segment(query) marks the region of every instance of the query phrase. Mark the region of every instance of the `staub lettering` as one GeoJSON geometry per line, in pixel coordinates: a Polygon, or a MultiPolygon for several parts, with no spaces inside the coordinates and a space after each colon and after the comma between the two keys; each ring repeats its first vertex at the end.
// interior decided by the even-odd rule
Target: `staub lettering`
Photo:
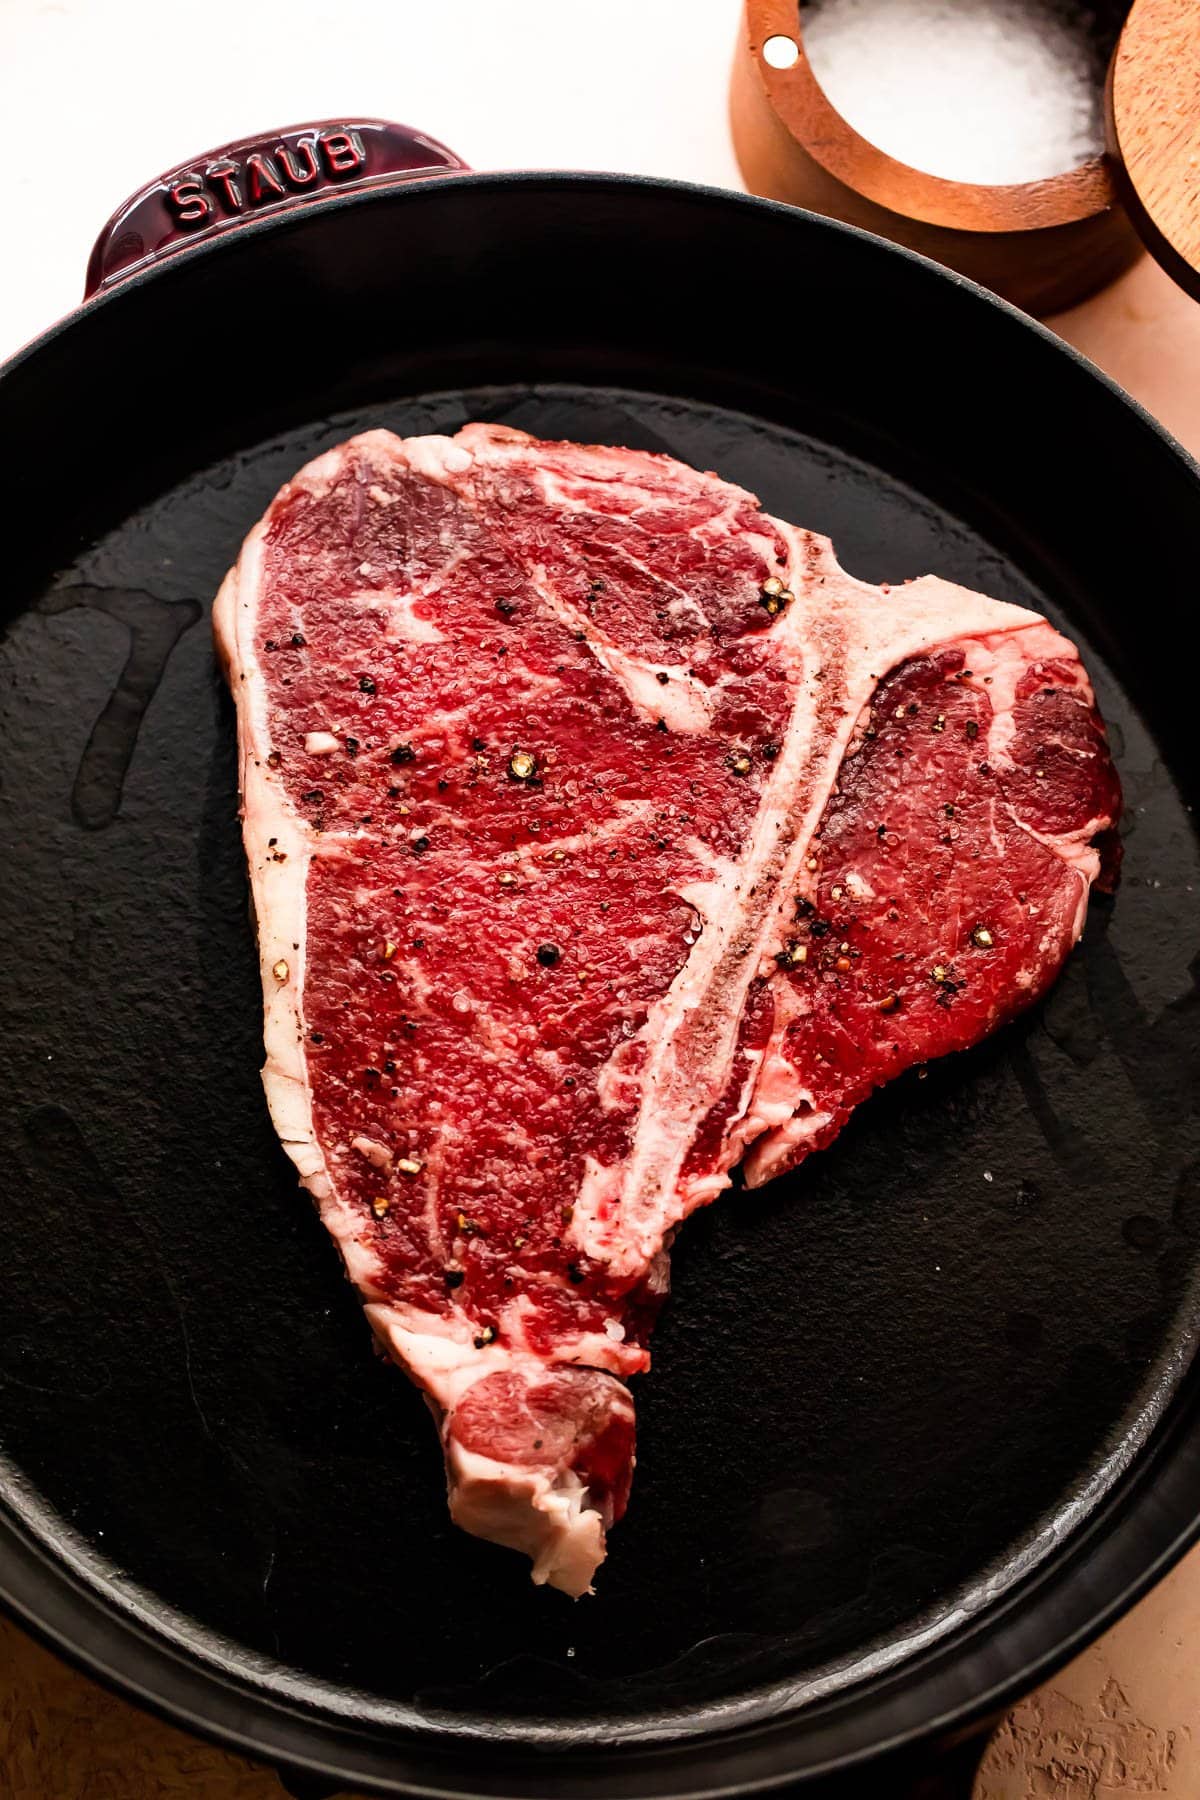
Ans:
{"type": "Polygon", "coordinates": [[[331,128],[295,141],[249,152],[241,162],[228,157],[208,163],[202,172],[190,171],[172,180],[166,191],[167,202],[178,224],[198,229],[217,220],[318,188],[327,182],[336,182],[365,169],[367,156],[360,134],[346,128],[331,128]]]}

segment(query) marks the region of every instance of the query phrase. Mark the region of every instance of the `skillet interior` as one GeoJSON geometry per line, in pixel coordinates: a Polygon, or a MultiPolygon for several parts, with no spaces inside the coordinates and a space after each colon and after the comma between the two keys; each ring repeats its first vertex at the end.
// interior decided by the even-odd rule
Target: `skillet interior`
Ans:
{"type": "Polygon", "coordinates": [[[1194,477],[1146,424],[1009,315],[852,234],[775,210],[647,184],[525,180],[374,197],[201,256],[99,308],[7,376],[1,457],[23,535],[5,606],[3,734],[4,954],[0,1143],[9,1175],[0,1274],[3,1496],[38,1539],[114,1602],[235,1678],[355,1719],[459,1733],[497,1726],[552,1743],[709,1730],[862,1685],[1030,1575],[1099,1506],[1191,1359],[1200,1228],[1197,1128],[1190,1107],[1200,1017],[1193,978],[1196,847],[1188,806],[1185,667],[1169,650],[1170,609],[1200,546],[1194,477]],[[635,1498],[591,1602],[532,1591],[520,1563],[448,1528],[433,1433],[404,1379],[371,1358],[357,1307],[270,1131],[257,1080],[260,1005],[235,812],[232,712],[214,677],[204,615],[220,575],[279,482],[309,455],[366,424],[449,431],[471,416],[540,432],[665,449],[753,488],[771,509],[831,534],[847,567],[871,580],[936,572],[1047,611],[1084,644],[1127,785],[1126,876],[1046,1005],[992,1042],[877,1096],[834,1149],[762,1194],[731,1197],[684,1232],[650,1377],[637,1384],[641,1440],[635,1498]]]}

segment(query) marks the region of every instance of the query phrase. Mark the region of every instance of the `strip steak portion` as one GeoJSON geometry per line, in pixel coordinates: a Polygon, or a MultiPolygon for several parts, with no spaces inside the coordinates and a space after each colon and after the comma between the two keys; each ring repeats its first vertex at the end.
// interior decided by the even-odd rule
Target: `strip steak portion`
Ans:
{"type": "Polygon", "coordinates": [[[626,1378],[648,1368],[647,1338],[668,1283],[666,1247],[683,1218],[724,1189],[736,1162],[758,1184],[829,1142],[872,1089],[913,1063],[974,1043],[1040,995],[1078,937],[1120,795],[1092,692],[1074,648],[1037,615],[928,577],[890,591],[851,580],[825,540],[765,515],[751,495],[663,456],[538,440],[475,424],[451,439],[367,433],[318,458],[286,485],[248,538],[215,607],[216,640],[237,702],[244,830],[260,939],[267,1057],[263,1078],[275,1125],[335,1240],[380,1342],[425,1392],[440,1423],[453,1517],[466,1529],[529,1554],[536,1580],[584,1593],[629,1495],[635,1420],[626,1378]]]}

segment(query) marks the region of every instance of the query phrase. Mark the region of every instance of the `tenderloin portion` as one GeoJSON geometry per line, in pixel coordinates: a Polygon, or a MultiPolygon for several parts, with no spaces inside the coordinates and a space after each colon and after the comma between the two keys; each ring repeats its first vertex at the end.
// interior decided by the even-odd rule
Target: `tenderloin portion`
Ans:
{"type": "Polygon", "coordinates": [[[928,577],[888,592],[849,579],[825,540],[764,515],[751,495],[661,456],[536,440],[478,424],[450,439],[364,434],[302,469],[251,533],[217,600],[214,629],[238,708],[244,825],[263,964],[267,1096],[278,1131],[339,1248],[379,1340],[426,1393],[441,1424],[453,1515],[466,1529],[529,1554],[536,1580],[584,1593],[629,1495],[635,1420],[626,1378],[648,1367],[647,1337],[667,1285],[666,1243],[688,1212],[718,1195],[739,1159],[757,1184],[827,1143],[871,1090],[910,1064],[974,1042],[1042,993],[1078,936],[1120,795],[1088,681],[1073,647],[1038,616],[928,577]]]}

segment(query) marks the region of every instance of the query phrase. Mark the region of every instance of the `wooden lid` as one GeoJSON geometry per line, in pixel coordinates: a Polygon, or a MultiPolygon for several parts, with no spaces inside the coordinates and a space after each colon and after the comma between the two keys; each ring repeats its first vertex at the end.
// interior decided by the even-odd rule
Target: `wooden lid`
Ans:
{"type": "Polygon", "coordinates": [[[1200,0],[1135,0],[1118,42],[1108,82],[1109,145],[1121,197],[1137,231],[1155,257],[1188,292],[1200,299],[1200,0]]]}

